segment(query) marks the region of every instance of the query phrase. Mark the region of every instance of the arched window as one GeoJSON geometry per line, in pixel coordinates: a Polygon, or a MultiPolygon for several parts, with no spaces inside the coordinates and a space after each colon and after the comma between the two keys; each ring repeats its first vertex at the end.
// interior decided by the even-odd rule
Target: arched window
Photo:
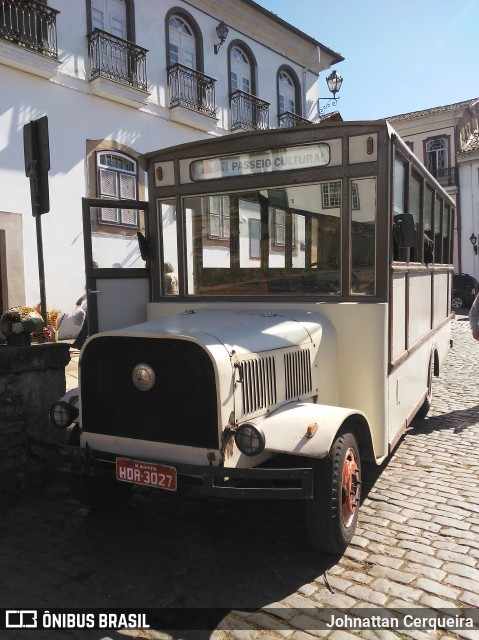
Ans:
{"type": "Polygon", "coordinates": [[[245,52],[239,46],[233,46],[230,50],[230,91],[233,92],[239,90],[243,91],[247,93],[252,93],[252,74],[250,62],[245,52]]]}
{"type": "Polygon", "coordinates": [[[279,114],[289,112],[294,114],[297,113],[296,108],[296,94],[295,85],[290,74],[284,70],[279,72],[278,83],[279,105],[279,114]]]}
{"type": "Polygon", "coordinates": [[[196,47],[195,36],[193,30],[187,22],[179,15],[173,14],[169,19],[169,66],[179,63],[191,69],[196,69],[196,47]]]}
{"type": "MultiPolygon", "coordinates": [[[[123,154],[113,151],[102,151],[97,153],[97,161],[98,197],[108,199],[137,199],[137,165],[136,161],[123,154]]],[[[138,211],[130,209],[102,208],[99,212],[99,223],[129,226],[138,226],[138,211]]]]}

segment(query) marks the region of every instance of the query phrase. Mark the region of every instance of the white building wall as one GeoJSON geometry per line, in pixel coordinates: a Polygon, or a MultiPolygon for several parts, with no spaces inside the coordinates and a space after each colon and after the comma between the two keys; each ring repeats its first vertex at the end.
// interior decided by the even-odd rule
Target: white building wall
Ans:
{"type": "Polygon", "coordinates": [[[479,151],[476,151],[460,161],[458,165],[459,169],[459,180],[461,192],[461,201],[462,205],[461,212],[461,241],[463,249],[462,254],[462,271],[471,275],[479,281],[479,257],[474,251],[469,239],[472,233],[479,238],[479,151]]]}
{"type": "Polygon", "coordinates": [[[50,212],[41,217],[43,234],[47,307],[70,313],[84,288],[84,268],[81,199],[88,194],[87,140],[112,140],[140,153],[209,136],[229,133],[228,42],[242,40],[253,51],[257,64],[256,96],[270,103],[270,127],[277,127],[277,71],[284,63],[294,70],[302,86],[303,117],[314,119],[318,93],[318,73],[335,62],[328,51],[321,51],[315,44],[259,13],[247,4],[226,0],[221,5],[223,15],[218,15],[217,3],[206,0],[196,2],[140,0],[135,1],[135,24],[136,44],[147,49],[148,95],[134,106],[121,104],[121,98],[109,99],[94,94],[89,76],[86,3],[67,0],[52,0],[47,4],[61,12],[57,15],[58,67],[50,79],[36,75],[35,64],[46,66],[43,56],[0,41],[0,211],[22,213],[25,287],[9,293],[8,299],[34,306],[40,302],[35,222],[31,214],[29,180],[25,177],[23,149],[23,126],[47,114],[49,123],[51,167],[50,174],[50,212]],[[202,33],[204,53],[204,73],[216,79],[217,124],[207,131],[172,121],[168,105],[165,18],[171,7],[181,7],[195,19],[202,33]],[[212,49],[218,41],[215,30],[220,19],[224,19],[229,28],[228,38],[216,56],[212,49]],[[11,60],[20,54],[26,61],[26,65],[11,60]]]}

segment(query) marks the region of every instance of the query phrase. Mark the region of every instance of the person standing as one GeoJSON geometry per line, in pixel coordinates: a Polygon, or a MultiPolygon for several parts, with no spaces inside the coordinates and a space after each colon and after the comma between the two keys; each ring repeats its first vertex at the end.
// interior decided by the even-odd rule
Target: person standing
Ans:
{"type": "Polygon", "coordinates": [[[80,331],[79,332],[71,346],[75,349],[81,350],[82,347],[85,341],[88,336],[88,320],[87,311],[82,308],[83,303],[86,299],[86,293],[79,298],[76,302],[77,311],[83,311],[83,319],[80,331]]]}

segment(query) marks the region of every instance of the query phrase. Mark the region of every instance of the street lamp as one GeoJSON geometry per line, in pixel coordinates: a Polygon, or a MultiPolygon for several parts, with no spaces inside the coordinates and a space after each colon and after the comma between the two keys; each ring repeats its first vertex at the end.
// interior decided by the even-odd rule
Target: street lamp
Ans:
{"type": "Polygon", "coordinates": [[[339,92],[344,78],[337,74],[336,70],[333,70],[331,74],[326,78],[327,85],[329,90],[333,95],[333,97],[325,98],[318,98],[318,105],[319,113],[322,114],[327,109],[331,106],[335,106],[340,98],[335,95],[339,92]],[[320,108],[320,99],[327,100],[327,104],[322,108],[320,108]]]}
{"type": "Polygon", "coordinates": [[[220,21],[216,27],[216,31],[217,35],[220,40],[219,44],[214,45],[214,53],[217,54],[221,46],[225,41],[228,35],[229,31],[229,30],[226,24],[222,21],[220,21]]]}
{"type": "Polygon", "coordinates": [[[477,237],[474,233],[472,233],[469,239],[473,247],[473,249],[476,256],[478,252],[477,242],[478,238],[477,237]]]}

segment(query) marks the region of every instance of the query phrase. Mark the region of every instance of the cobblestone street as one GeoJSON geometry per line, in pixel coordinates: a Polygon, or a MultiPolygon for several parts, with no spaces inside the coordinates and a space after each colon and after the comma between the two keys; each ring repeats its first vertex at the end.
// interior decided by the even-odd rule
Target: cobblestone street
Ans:
{"type": "Polygon", "coordinates": [[[320,556],[309,550],[303,528],[302,505],[277,501],[273,503],[184,498],[135,487],[130,503],[109,512],[96,512],[77,504],[61,481],[55,479],[4,510],[0,523],[0,593],[3,608],[137,607],[150,608],[214,607],[228,610],[212,622],[212,631],[168,631],[161,629],[140,632],[62,631],[39,632],[5,631],[6,640],[48,638],[62,640],[140,637],[147,638],[302,640],[324,637],[334,640],[354,638],[478,639],[477,631],[374,630],[319,630],[313,621],[321,608],[346,609],[366,607],[456,609],[479,607],[479,343],[472,340],[466,316],[458,315],[453,324],[454,345],[440,378],[435,379],[432,411],[425,420],[417,419],[388,461],[366,478],[364,502],[360,510],[357,533],[343,557],[320,556]]]}

